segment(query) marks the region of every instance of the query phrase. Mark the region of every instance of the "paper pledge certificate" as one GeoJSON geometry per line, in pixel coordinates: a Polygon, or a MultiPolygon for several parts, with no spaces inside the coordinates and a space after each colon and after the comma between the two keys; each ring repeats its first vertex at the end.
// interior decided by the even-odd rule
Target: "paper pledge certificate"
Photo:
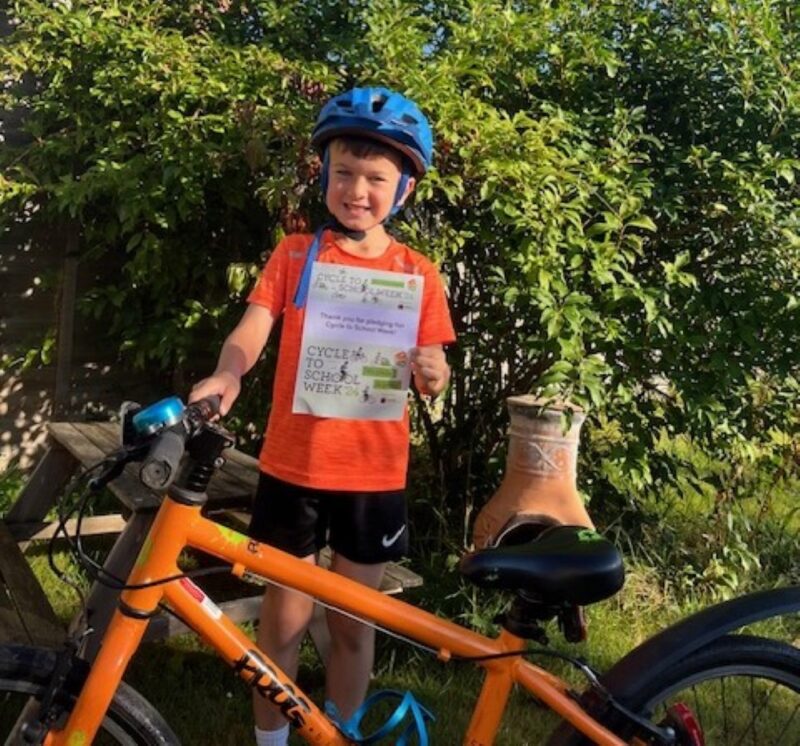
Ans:
{"type": "Polygon", "coordinates": [[[299,364],[292,412],[334,418],[385,420],[401,420],[405,409],[410,379],[409,350],[416,347],[424,277],[418,275],[372,270],[317,262],[313,266],[306,308],[299,364]]]}

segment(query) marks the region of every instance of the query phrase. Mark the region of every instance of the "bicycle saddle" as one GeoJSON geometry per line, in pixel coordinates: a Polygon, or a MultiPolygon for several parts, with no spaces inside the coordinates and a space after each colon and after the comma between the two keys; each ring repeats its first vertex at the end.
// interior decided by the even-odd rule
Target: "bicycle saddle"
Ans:
{"type": "Polygon", "coordinates": [[[587,605],[610,597],[623,586],[624,570],[621,555],[612,543],[593,530],[577,526],[556,525],[545,529],[532,541],[516,545],[506,545],[485,549],[466,555],[460,562],[460,572],[472,582],[481,587],[523,591],[546,603],[558,605],[565,604],[587,605]]]}

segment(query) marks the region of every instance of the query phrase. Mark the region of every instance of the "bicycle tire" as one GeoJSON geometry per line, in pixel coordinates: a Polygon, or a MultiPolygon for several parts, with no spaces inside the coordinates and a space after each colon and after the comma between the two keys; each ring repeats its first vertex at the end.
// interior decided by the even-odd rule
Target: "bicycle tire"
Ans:
{"type": "MultiPolygon", "coordinates": [[[[658,724],[665,724],[666,708],[678,702],[686,704],[703,732],[707,746],[714,744],[729,746],[738,742],[770,745],[800,742],[785,740],[800,733],[800,650],[786,643],[748,635],[729,635],[717,639],[658,674],[649,677],[645,671],[637,682],[637,691],[623,702],[630,710],[658,724]],[[741,703],[744,695],[750,699],[750,711],[741,703]],[[755,725],[755,715],[762,724],[762,729],[755,725]],[[771,713],[775,713],[773,718],[761,717],[771,713]]],[[[603,704],[599,709],[587,704],[587,710],[614,733],[625,740],[634,736],[634,727],[615,711],[603,704]]],[[[549,739],[550,746],[581,746],[592,743],[564,722],[549,739]]],[[[691,742],[679,733],[678,746],[691,742]]],[[[582,701],[589,703],[594,698],[587,692],[582,701]]]]}
{"type": "MultiPolygon", "coordinates": [[[[19,645],[0,646],[0,742],[9,743],[9,735],[23,709],[30,701],[31,697],[39,699],[52,675],[56,661],[57,650],[30,647],[19,645]]],[[[119,687],[94,742],[98,746],[113,744],[125,746],[180,746],[180,741],[154,707],[135,690],[123,682],[119,687]]]]}

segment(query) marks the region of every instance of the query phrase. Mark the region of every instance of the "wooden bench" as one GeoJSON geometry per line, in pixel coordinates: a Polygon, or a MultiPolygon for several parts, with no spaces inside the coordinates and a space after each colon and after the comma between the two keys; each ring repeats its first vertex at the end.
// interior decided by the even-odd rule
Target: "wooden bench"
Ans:
{"type": "MultiPolygon", "coordinates": [[[[87,468],[100,461],[119,446],[119,423],[50,423],[47,449],[18,498],[5,519],[10,533],[21,546],[52,535],[55,527],[45,519],[58,496],[78,470],[87,468]]],[[[87,517],[82,523],[82,535],[120,533],[105,562],[105,568],[119,577],[128,577],[161,500],[140,482],[138,475],[139,464],[129,464],[121,475],[108,486],[122,508],[118,515],[87,517]]],[[[215,474],[208,487],[209,502],[204,511],[211,517],[243,531],[249,519],[249,510],[258,479],[258,460],[235,449],[228,449],[224,454],[226,462],[215,474]]],[[[100,631],[105,628],[116,606],[117,592],[96,582],[89,595],[88,606],[91,625],[100,631]]],[[[256,620],[261,595],[256,588],[254,595],[241,597],[218,604],[234,621],[241,622],[256,620]]],[[[422,579],[407,568],[390,563],[381,586],[383,592],[393,594],[422,584],[422,579]]],[[[157,639],[184,631],[181,624],[165,614],[153,619],[147,637],[157,639]]],[[[319,613],[314,626],[318,647],[325,649],[324,631],[320,629],[319,613]]],[[[101,634],[91,636],[86,655],[91,658],[96,651],[101,634]]],[[[329,561],[325,553],[321,558],[321,565],[329,561]]]]}
{"type": "Polygon", "coordinates": [[[57,618],[46,596],[29,565],[5,523],[0,520],[0,643],[22,643],[37,646],[55,647],[61,643],[65,636],[65,630],[57,618]]]}

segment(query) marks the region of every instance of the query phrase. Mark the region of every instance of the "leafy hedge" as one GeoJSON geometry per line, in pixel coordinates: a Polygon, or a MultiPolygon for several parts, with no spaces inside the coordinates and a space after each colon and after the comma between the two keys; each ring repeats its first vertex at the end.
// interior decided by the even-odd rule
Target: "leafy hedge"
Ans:
{"type": "MultiPolygon", "coordinates": [[[[211,1],[177,4],[149,0],[17,2],[18,27],[0,53],[7,80],[3,107],[25,106],[30,145],[1,153],[0,206],[9,221],[31,201],[41,206],[34,219],[56,224],[68,217],[78,226],[84,263],[109,253],[119,258],[119,279],[83,298],[84,310],[103,319],[124,363],[164,371],[190,367],[197,349],[215,350],[239,314],[250,279],[279,233],[315,224],[322,214],[317,192],[318,161],[308,146],[308,133],[322,100],[355,83],[386,84],[414,96],[430,116],[437,135],[436,165],[395,227],[400,236],[442,262],[459,333],[453,386],[436,412],[418,407],[417,427],[428,436],[431,473],[441,484],[441,515],[460,524],[496,483],[504,438],[504,397],[515,392],[558,393],[590,409],[581,482],[600,512],[664,484],[709,484],[720,492],[733,467],[754,461],[785,469],[797,466],[800,339],[800,200],[795,175],[800,165],[800,13],[792,0],[641,0],[624,3],[377,0],[211,1]],[[694,449],[734,465],[720,474],[703,472],[691,456],[694,449]]],[[[239,415],[260,429],[269,372],[254,375],[239,415]]]]}

